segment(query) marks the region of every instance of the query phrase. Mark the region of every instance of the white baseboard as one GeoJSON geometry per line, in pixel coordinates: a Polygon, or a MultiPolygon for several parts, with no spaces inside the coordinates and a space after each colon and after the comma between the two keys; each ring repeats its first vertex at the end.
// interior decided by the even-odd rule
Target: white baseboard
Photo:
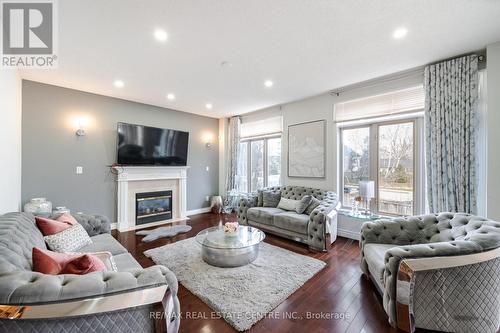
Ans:
{"type": "Polygon", "coordinates": [[[209,207],[204,207],[202,208],[196,209],[187,211],[186,214],[188,216],[200,214],[210,212],[211,208],[209,207]]]}
{"type": "Polygon", "coordinates": [[[355,232],[348,230],[338,228],[337,231],[337,235],[343,237],[352,239],[360,241],[360,234],[359,232],[355,232]]]}

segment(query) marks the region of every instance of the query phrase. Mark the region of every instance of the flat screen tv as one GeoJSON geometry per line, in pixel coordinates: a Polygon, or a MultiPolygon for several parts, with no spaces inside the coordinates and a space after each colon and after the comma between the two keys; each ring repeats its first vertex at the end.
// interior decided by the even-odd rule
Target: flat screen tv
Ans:
{"type": "Polygon", "coordinates": [[[118,134],[117,147],[117,164],[122,165],[147,165],[170,166],[187,166],[188,145],[189,133],[181,131],[169,129],[164,129],[124,123],[118,123],[117,130],[118,134]]]}

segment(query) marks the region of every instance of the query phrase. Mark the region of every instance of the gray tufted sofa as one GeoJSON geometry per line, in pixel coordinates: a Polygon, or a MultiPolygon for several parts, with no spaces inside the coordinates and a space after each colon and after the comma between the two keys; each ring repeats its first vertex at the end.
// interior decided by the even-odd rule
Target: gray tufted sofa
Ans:
{"type": "Polygon", "coordinates": [[[335,232],[336,238],[336,225],[334,231],[328,224],[334,217],[336,220],[336,211],[340,205],[337,194],[331,191],[327,191],[318,189],[296,186],[283,186],[279,187],[270,187],[262,190],[280,191],[282,197],[297,200],[301,199],[304,195],[312,195],[322,203],[312,211],[311,215],[299,214],[272,207],[262,207],[262,202],[259,202],[258,194],[254,193],[246,198],[241,199],[238,211],[238,220],[240,224],[253,226],[267,232],[273,233],[288,238],[308,244],[310,248],[314,250],[325,251],[328,249],[326,236],[328,232],[335,232]]]}
{"type": "Polygon", "coordinates": [[[361,230],[361,270],[373,280],[376,287],[383,296],[383,304],[391,324],[409,332],[413,331],[415,327],[453,332],[497,332],[500,324],[500,223],[468,214],[458,213],[441,213],[403,218],[385,219],[364,223],[361,230]]]}
{"type": "Polygon", "coordinates": [[[47,275],[32,271],[32,247],[46,248],[42,235],[36,226],[34,216],[27,213],[10,213],[0,216],[0,332],[147,332],[160,331],[177,332],[179,324],[179,303],[176,295],[178,286],[176,276],[164,266],[154,266],[144,269],[138,263],[124,247],[110,235],[110,223],[106,217],[79,214],[74,216],[91,237],[94,243],[78,250],[80,252],[91,252],[108,251],[112,253],[118,272],[95,272],[84,275],[47,275]]]}

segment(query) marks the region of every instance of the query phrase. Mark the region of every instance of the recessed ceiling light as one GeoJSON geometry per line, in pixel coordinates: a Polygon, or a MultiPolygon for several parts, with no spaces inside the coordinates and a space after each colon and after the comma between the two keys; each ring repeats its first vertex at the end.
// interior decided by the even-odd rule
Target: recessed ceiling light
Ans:
{"type": "Polygon", "coordinates": [[[212,109],[213,107],[214,106],[210,103],[208,103],[204,106],[208,109],[212,109]]]}
{"type": "Polygon", "coordinates": [[[168,38],[168,35],[166,31],[162,29],[157,29],[154,31],[154,35],[155,39],[161,42],[165,42],[168,38]]]}
{"type": "Polygon", "coordinates": [[[171,93],[167,94],[167,99],[170,100],[174,100],[175,99],[175,95],[171,93]]]}
{"type": "Polygon", "coordinates": [[[406,28],[402,27],[398,28],[393,32],[393,38],[395,39],[399,39],[403,38],[407,35],[408,31],[406,28]]]}
{"type": "Polygon", "coordinates": [[[270,80],[266,80],[264,83],[265,86],[268,87],[268,88],[273,86],[274,82],[270,80]]]}
{"type": "Polygon", "coordinates": [[[113,83],[116,88],[123,88],[124,86],[124,82],[121,80],[115,80],[113,83]]]}

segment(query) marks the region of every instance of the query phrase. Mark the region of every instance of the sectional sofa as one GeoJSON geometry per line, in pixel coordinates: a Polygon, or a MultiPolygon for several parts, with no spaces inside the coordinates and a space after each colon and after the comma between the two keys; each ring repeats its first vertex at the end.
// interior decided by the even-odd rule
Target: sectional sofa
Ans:
{"type": "Polygon", "coordinates": [[[112,253],[118,271],[95,272],[84,275],[47,275],[32,271],[32,247],[46,248],[43,236],[36,226],[34,216],[27,213],[9,213],[0,216],[0,332],[119,332],[177,332],[180,320],[177,293],[178,283],[174,274],[165,267],[157,265],[144,269],[121,244],[110,235],[110,222],[102,216],[74,215],[78,222],[83,225],[94,243],[78,250],[80,252],[91,252],[108,251],[112,253]]]}

